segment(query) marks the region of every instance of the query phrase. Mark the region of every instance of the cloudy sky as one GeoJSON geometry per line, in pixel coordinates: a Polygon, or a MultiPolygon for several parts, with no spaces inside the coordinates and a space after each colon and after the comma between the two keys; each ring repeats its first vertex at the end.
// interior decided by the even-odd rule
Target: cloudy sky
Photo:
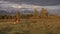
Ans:
{"type": "Polygon", "coordinates": [[[0,0],[3,1],[7,1],[19,3],[24,3],[37,5],[60,5],[60,0],[0,0]]]}
{"type": "Polygon", "coordinates": [[[21,8],[22,11],[26,10],[33,10],[34,7],[37,7],[38,10],[39,8],[39,10],[43,7],[48,9],[48,13],[49,12],[53,14],[60,14],[60,0],[0,0],[0,10],[11,10],[15,9],[16,10],[20,10],[21,8]],[[24,9],[25,10],[23,10],[23,9],[24,9]]]}

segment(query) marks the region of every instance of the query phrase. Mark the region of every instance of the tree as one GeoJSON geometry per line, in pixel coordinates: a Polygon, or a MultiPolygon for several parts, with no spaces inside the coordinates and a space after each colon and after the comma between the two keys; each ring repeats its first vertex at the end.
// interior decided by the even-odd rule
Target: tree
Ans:
{"type": "Polygon", "coordinates": [[[20,12],[16,12],[16,18],[20,19],[20,12]]]}
{"type": "Polygon", "coordinates": [[[35,7],[34,10],[34,15],[31,17],[34,19],[39,19],[38,11],[35,7]]]}
{"type": "Polygon", "coordinates": [[[43,17],[47,17],[48,15],[47,9],[43,8],[42,7],[41,16],[43,17]]]}

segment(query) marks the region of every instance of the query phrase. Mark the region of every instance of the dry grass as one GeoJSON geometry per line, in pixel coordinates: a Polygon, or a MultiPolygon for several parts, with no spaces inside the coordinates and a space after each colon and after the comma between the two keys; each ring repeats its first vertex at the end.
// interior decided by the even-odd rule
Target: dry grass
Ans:
{"type": "Polygon", "coordinates": [[[6,33],[4,34],[60,34],[60,19],[49,19],[43,18],[45,19],[42,18],[40,19],[30,19],[32,20],[28,19],[21,19],[19,23],[15,25],[14,26],[13,22],[9,23],[10,22],[0,22],[0,33],[2,34],[6,33]],[[3,31],[3,32],[2,33],[2,31],[3,31]]]}

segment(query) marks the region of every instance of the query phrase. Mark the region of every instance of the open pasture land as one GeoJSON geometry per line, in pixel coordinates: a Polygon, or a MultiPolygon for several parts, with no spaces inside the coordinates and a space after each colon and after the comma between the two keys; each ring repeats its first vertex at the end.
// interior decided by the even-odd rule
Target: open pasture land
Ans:
{"type": "Polygon", "coordinates": [[[20,19],[20,22],[17,24],[13,24],[14,20],[15,19],[10,20],[12,19],[7,20],[6,18],[5,21],[2,19],[0,21],[0,34],[60,34],[60,19],[20,19]]]}

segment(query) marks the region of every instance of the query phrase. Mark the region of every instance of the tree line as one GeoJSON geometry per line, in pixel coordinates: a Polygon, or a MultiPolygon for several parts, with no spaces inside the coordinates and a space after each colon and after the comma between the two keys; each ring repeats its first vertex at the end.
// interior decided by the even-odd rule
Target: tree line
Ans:
{"type": "MultiPolygon", "coordinates": [[[[0,15],[0,19],[15,19],[16,17],[16,15],[11,16],[13,15],[0,15]]],[[[23,19],[27,19],[33,16],[32,14],[22,15],[24,14],[18,16],[20,17],[18,18],[23,19]]]]}

